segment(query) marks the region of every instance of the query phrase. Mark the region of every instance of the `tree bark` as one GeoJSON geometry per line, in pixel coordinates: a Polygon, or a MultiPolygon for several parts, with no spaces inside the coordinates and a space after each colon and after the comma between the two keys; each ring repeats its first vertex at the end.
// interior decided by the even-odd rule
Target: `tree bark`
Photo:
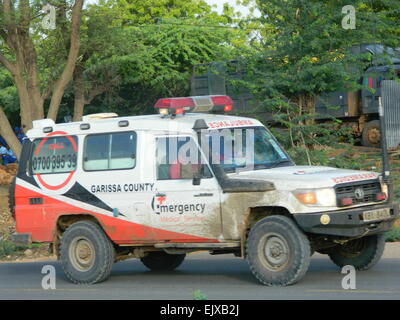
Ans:
{"type": "Polygon", "coordinates": [[[84,79],[83,81],[83,71],[82,67],[78,66],[77,67],[74,73],[74,108],[73,121],[80,121],[82,120],[83,112],[85,104],[84,79]]]}
{"type": "Polygon", "coordinates": [[[22,147],[21,144],[17,138],[10,124],[8,119],[5,114],[1,106],[0,109],[0,135],[5,139],[7,143],[14,153],[19,160],[21,152],[22,147]]]}

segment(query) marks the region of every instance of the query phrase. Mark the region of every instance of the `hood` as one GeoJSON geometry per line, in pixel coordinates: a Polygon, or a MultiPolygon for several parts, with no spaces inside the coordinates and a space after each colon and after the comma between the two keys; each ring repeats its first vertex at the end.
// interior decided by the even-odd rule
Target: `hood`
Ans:
{"type": "Polygon", "coordinates": [[[245,171],[227,175],[233,179],[237,178],[244,179],[257,179],[266,180],[274,183],[276,189],[281,190],[310,189],[332,187],[339,184],[378,179],[379,174],[375,172],[350,170],[319,166],[291,166],[287,167],[280,167],[269,169],[249,171],[245,171]]]}

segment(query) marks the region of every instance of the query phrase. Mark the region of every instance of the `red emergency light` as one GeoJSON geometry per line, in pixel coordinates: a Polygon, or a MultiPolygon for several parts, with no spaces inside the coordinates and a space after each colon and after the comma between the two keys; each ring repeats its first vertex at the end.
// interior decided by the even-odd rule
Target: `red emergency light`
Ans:
{"type": "Polygon", "coordinates": [[[216,95],[210,96],[196,96],[188,97],[166,98],[159,99],[155,105],[155,109],[158,109],[160,114],[164,116],[169,115],[174,115],[183,114],[186,112],[215,113],[220,113],[232,111],[233,105],[232,99],[228,96],[216,95]]]}

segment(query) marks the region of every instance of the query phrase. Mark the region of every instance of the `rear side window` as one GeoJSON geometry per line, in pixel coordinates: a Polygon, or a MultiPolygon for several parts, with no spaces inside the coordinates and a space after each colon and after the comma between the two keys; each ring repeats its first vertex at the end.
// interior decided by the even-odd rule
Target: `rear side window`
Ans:
{"type": "Polygon", "coordinates": [[[61,137],[53,137],[40,139],[36,139],[33,143],[33,150],[30,161],[30,167],[32,174],[68,173],[76,170],[77,164],[77,158],[78,144],[76,136],[63,136],[61,137]]]}
{"type": "Polygon", "coordinates": [[[135,132],[121,132],[119,133],[101,134],[91,135],[87,136],[85,141],[84,156],[84,162],[83,166],[84,170],[89,171],[117,170],[130,169],[134,168],[136,164],[136,145],[137,137],[135,132]]]}

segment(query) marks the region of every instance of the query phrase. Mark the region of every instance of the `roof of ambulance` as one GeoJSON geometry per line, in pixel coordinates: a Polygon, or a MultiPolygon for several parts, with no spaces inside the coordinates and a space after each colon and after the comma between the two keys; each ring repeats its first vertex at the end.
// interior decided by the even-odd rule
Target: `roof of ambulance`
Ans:
{"type": "MultiPolygon", "coordinates": [[[[86,134],[106,132],[134,130],[156,130],[174,132],[191,132],[195,122],[198,119],[204,119],[210,129],[216,129],[252,126],[261,126],[262,124],[257,119],[235,116],[198,113],[189,113],[182,115],[178,115],[174,118],[168,117],[162,117],[158,114],[138,116],[117,117],[104,119],[99,119],[81,122],[75,122],[55,124],[52,132],[58,131],[62,131],[68,134],[86,134]],[[119,127],[118,122],[122,120],[129,120],[129,126],[125,127],[119,127]],[[84,123],[90,123],[90,130],[81,130],[80,125],[84,123]]],[[[29,138],[44,136],[43,127],[48,127],[50,123],[45,123],[44,119],[43,126],[35,127],[27,132],[29,138]]]]}

